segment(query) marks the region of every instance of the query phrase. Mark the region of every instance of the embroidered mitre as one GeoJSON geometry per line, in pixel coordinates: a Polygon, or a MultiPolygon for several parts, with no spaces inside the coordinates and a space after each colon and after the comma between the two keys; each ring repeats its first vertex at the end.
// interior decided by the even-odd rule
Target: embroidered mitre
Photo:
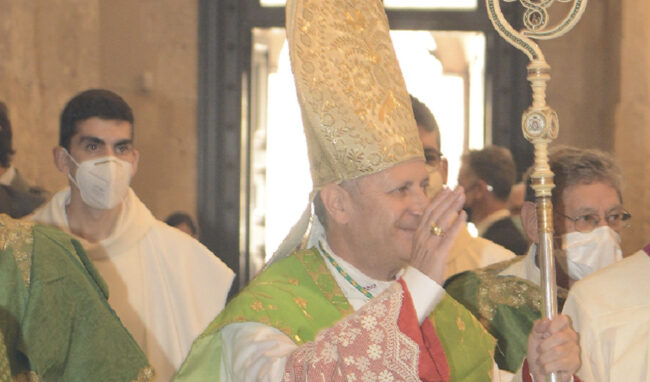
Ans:
{"type": "MultiPolygon", "coordinates": [[[[390,37],[388,22],[381,0],[288,0],[286,7],[287,33],[290,57],[307,143],[313,186],[310,200],[325,184],[377,173],[398,164],[412,160],[425,160],[410,100],[390,37]]],[[[311,203],[272,257],[272,262],[284,257],[306,242],[304,236],[311,218],[311,203]]]]}
{"type": "Polygon", "coordinates": [[[309,153],[314,191],[326,184],[376,173],[400,163],[424,157],[409,97],[390,38],[387,18],[381,0],[294,0],[287,3],[287,31],[290,55],[309,153]]]}

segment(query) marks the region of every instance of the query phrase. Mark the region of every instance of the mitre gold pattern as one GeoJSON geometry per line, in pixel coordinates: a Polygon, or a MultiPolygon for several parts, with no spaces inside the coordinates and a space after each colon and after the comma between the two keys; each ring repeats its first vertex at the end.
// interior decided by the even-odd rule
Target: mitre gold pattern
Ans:
{"type": "Polygon", "coordinates": [[[287,5],[287,31],[291,59],[308,147],[314,191],[326,184],[375,173],[406,161],[423,158],[423,152],[407,91],[390,38],[387,18],[381,0],[290,0],[287,5]]]}

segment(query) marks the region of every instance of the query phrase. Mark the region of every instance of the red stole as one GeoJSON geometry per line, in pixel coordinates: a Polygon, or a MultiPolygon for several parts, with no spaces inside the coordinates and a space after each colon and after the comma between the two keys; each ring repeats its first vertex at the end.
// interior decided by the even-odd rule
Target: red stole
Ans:
{"type": "Polygon", "coordinates": [[[421,381],[430,382],[449,381],[450,375],[450,371],[442,345],[430,320],[426,318],[421,326],[420,326],[410,293],[404,281],[400,278],[398,281],[403,286],[404,299],[401,308],[398,321],[398,326],[401,332],[405,334],[418,344],[420,350],[419,354],[418,371],[421,381]]]}

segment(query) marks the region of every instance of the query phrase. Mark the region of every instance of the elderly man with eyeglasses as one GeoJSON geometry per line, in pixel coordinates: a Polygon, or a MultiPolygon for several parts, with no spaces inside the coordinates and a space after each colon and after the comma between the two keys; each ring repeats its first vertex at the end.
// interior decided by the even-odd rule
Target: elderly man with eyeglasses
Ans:
{"type": "MultiPolygon", "coordinates": [[[[578,375],[585,381],[647,381],[650,377],[650,293],[650,276],[650,243],[643,249],[619,262],[596,272],[577,282],[572,287],[564,307],[564,313],[571,316],[574,328],[580,332],[582,366],[578,375]]],[[[614,213],[609,216],[609,224],[626,226],[630,217],[629,213],[618,214],[614,213]]]]}
{"type": "MultiPolygon", "coordinates": [[[[551,150],[549,160],[554,176],[555,187],[552,192],[555,234],[554,252],[557,264],[558,306],[562,307],[573,284],[584,277],[621,259],[620,232],[629,224],[631,216],[623,207],[622,203],[620,170],[612,157],[600,151],[559,146],[551,150]]],[[[501,370],[514,371],[518,368],[527,352],[527,339],[534,321],[541,317],[542,297],[539,285],[540,277],[537,254],[537,225],[533,191],[529,184],[521,213],[522,222],[527,235],[532,243],[526,256],[475,271],[462,273],[450,279],[445,287],[449,293],[473,312],[498,341],[495,358],[501,370]]],[[[582,350],[584,355],[590,349],[583,344],[582,350]]]]}

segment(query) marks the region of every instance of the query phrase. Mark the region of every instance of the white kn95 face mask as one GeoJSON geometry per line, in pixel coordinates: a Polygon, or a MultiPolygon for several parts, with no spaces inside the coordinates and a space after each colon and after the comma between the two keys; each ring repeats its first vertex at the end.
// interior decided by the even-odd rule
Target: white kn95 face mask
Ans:
{"type": "Polygon", "coordinates": [[[572,232],[562,236],[562,248],[556,251],[556,257],[559,264],[569,276],[572,280],[579,280],[594,272],[622,259],[622,251],[620,247],[620,235],[608,226],[601,226],[588,233],[572,232]]]}
{"type": "Polygon", "coordinates": [[[68,177],[77,187],[80,191],[82,199],[88,206],[98,209],[111,209],[121,203],[127,193],[132,175],[132,165],[131,163],[113,156],[106,156],[88,160],[79,163],[65,150],[70,159],[77,165],[77,171],[74,178],[69,172],[68,177]]]}

